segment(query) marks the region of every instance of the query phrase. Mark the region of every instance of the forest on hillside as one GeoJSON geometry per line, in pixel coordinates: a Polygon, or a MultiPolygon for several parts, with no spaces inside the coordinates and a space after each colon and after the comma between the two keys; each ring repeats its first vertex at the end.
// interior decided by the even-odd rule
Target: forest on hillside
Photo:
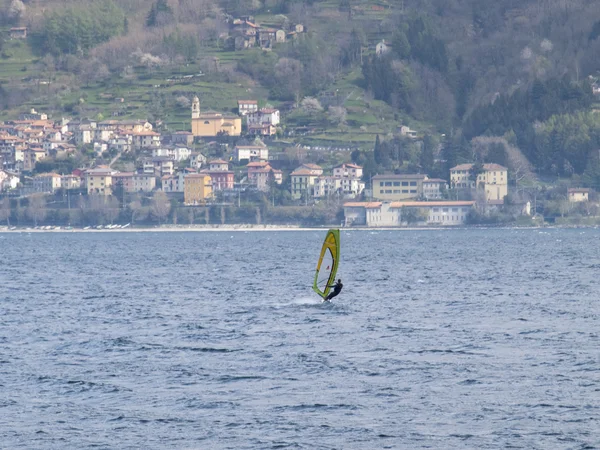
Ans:
{"type": "MultiPolygon", "coordinates": [[[[269,90],[269,100],[299,104],[302,99],[327,91],[342,75],[355,71],[361,75],[358,83],[367,98],[384,101],[398,112],[426,125],[429,134],[444,137],[443,152],[423,146],[428,153],[412,160],[421,170],[441,173],[454,163],[484,158],[507,164],[513,171],[558,176],[581,176],[596,163],[600,140],[596,117],[588,114],[593,105],[592,85],[600,68],[600,12],[595,1],[585,0],[327,0],[68,0],[1,0],[0,21],[5,26],[27,25],[30,31],[29,43],[39,58],[39,71],[55,76],[54,90],[94,84],[135,77],[138,71],[176,69],[189,62],[197,62],[207,76],[246,86],[261,86],[269,90]],[[299,22],[308,31],[298,40],[277,46],[273,51],[249,50],[228,64],[215,65],[215,54],[234,50],[232,39],[228,32],[231,18],[252,16],[262,23],[287,30],[299,22]],[[378,57],[373,50],[376,43],[385,39],[390,51],[378,57]]],[[[0,85],[0,102],[5,108],[26,100],[32,95],[16,86],[0,85]]],[[[402,165],[402,159],[395,165],[385,154],[355,155],[357,159],[371,160],[374,172],[402,165]]],[[[381,149],[400,145],[394,136],[382,136],[381,149]]]]}

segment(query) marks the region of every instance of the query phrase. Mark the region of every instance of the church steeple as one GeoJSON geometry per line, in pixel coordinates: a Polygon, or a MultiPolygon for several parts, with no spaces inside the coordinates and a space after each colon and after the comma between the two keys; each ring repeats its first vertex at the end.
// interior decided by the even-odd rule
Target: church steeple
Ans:
{"type": "Polygon", "coordinates": [[[194,96],[192,104],[192,119],[198,119],[200,116],[200,102],[198,97],[194,96]]]}

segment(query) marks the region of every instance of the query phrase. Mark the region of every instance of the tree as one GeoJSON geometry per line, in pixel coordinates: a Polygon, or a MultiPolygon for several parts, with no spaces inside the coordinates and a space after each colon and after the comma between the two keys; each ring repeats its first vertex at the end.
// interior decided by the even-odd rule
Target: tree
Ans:
{"type": "Polygon", "coordinates": [[[7,226],[10,226],[10,216],[11,212],[10,205],[10,198],[6,197],[0,201],[0,222],[2,222],[6,220],[7,226]]]}
{"type": "Polygon", "coordinates": [[[153,196],[152,201],[152,213],[159,221],[161,224],[168,215],[171,209],[171,204],[168,199],[167,194],[161,191],[156,191],[153,196]]]}
{"type": "Polygon", "coordinates": [[[34,226],[38,226],[38,222],[45,220],[47,214],[46,205],[46,200],[44,194],[34,194],[29,199],[29,205],[27,208],[26,213],[29,218],[34,221],[34,226]]]}
{"type": "Polygon", "coordinates": [[[131,213],[131,222],[132,226],[135,223],[136,219],[141,219],[142,205],[140,198],[137,195],[129,204],[128,206],[131,213]]]}
{"type": "Polygon", "coordinates": [[[282,99],[289,99],[294,100],[298,105],[301,93],[301,79],[303,68],[301,62],[295,59],[289,58],[281,58],[274,67],[275,79],[275,84],[273,87],[274,95],[282,99]]]}
{"type": "Polygon", "coordinates": [[[146,24],[148,27],[161,26],[165,25],[169,23],[173,20],[173,12],[172,8],[168,5],[167,0],[157,0],[151,7],[146,19],[146,24]]]}
{"type": "Polygon", "coordinates": [[[402,207],[400,216],[402,221],[407,223],[409,225],[414,224],[425,221],[427,218],[427,213],[425,209],[419,208],[402,207]]]}
{"type": "Polygon", "coordinates": [[[336,126],[340,126],[346,123],[347,112],[346,108],[339,106],[329,106],[328,111],[328,118],[330,122],[336,126]]]}
{"type": "Polygon", "coordinates": [[[420,165],[423,173],[429,174],[433,169],[435,161],[435,153],[437,149],[438,144],[436,140],[431,134],[428,133],[424,135],[422,150],[420,156],[420,165]]]}
{"type": "Polygon", "coordinates": [[[305,97],[301,103],[301,107],[304,112],[308,114],[317,114],[323,111],[323,108],[320,103],[318,99],[311,97],[305,97]]]}
{"type": "Polygon", "coordinates": [[[117,198],[112,196],[106,199],[106,204],[105,215],[108,222],[112,225],[114,221],[119,215],[120,211],[119,206],[119,202],[117,198]]]}
{"type": "Polygon", "coordinates": [[[472,165],[471,169],[469,171],[469,178],[478,188],[477,184],[477,180],[479,175],[484,172],[484,168],[482,163],[480,162],[476,162],[476,163],[472,165]]]}
{"type": "Polygon", "coordinates": [[[400,30],[393,34],[392,41],[392,48],[398,57],[402,59],[407,59],[410,55],[411,51],[411,47],[407,37],[404,31],[400,30]]]}

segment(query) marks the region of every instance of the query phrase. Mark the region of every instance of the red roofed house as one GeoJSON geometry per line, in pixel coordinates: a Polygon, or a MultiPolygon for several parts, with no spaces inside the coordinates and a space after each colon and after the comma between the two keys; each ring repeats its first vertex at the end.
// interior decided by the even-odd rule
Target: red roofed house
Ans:
{"type": "Polygon", "coordinates": [[[270,189],[271,183],[281,184],[283,179],[283,175],[282,171],[273,168],[266,162],[252,162],[247,165],[248,171],[248,179],[250,183],[255,184],[258,190],[265,191],[269,191],[270,189]]]}
{"type": "Polygon", "coordinates": [[[257,125],[248,125],[248,134],[255,136],[272,136],[276,135],[277,131],[276,126],[269,124],[261,124],[257,125]]]}
{"type": "Polygon", "coordinates": [[[296,169],[290,174],[291,180],[291,190],[292,198],[299,199],[304,195],[312,195],[313,189],[316,179],[323,174],[323,170],[319,165],[309,163],[303,165],[296,169]]]}
{"type": "Polygon", "coordinates": [[[201,171],[200,173],[205,173],[209,175],[212,181],[212,190],[226,190],[233,189],[234,185],[234,172],[229,170],[229,162],[222,160],[214,160],[209,163],[209,168],[201,171]]]}

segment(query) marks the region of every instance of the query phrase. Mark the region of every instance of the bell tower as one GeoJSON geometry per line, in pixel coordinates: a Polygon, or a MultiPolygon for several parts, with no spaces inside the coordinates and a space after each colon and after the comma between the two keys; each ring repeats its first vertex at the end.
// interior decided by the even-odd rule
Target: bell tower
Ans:
{"type": "Polygon", "coordinates": [[[192,104],[192,119],[198,119],[200,116],[200,102],[198,97],[194,96],[192,104]]]}

